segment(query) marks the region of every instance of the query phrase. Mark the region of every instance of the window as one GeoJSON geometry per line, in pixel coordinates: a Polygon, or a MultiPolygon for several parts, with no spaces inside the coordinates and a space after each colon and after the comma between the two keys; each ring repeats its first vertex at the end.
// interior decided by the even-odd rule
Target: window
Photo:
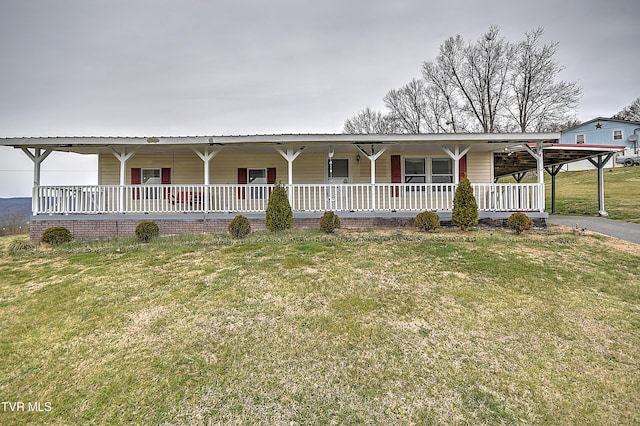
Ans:
{"type": "Polygon", "coordinates": [[[330,183],[349,183],[349,159],[332,159],[328,160],[327,167],[327,178],[330,183]]]}
{"type": "MultiPolygon", "coordinates": [[[[267,176],[266,169],[248,169],[248,183],[251,185],[267,185],[267,176]]],[[[253,199],[265,199],[265,188],[262,186],[250,188],[250,197],[253,199]]]]}
{"type": "MultiPolygon", "coordinates": [[[[161,184],[161,169],[142,169],[142,185],[152,185],[161,184]]],[[[160,198],[161,189],[155,187],[143,188],[143,199],[156,199],[160,198]]]]}
{"type": "Polygon", "coordinates": [[[576,134],[576,143],[579,144],[584,144],[585,142],[585,135],[583,134],[576,134]]]}
{"type": "Polygon", "coordinates": [[[404,165],[405,183],[426,183],[426,173],[425,158],[405,158],[404,165]]]}
{"type": "Polygon", "coordinates": [[[615,141],[624,139],[623,138],[623,134],[622,130],[613,130],[613,140],[615,141]]]}
{"type": "Polygon", "coordinates": [[[453,183],[453,160],[449,158],[432,158],[431,183],[453,183]]]}
{"type": "Polygon", "coordinates": [[[159,169],[142,169],[142,183],[145,184],[160,184],[161,182],[161,170],[159,169]]]}

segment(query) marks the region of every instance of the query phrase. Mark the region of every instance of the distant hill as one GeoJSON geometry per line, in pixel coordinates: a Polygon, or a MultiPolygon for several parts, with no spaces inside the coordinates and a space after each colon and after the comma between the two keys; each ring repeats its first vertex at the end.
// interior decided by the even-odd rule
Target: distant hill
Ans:
{"type": "Polygon", "coordinates": [[[28,231],[28,223],[31,217],[31,198],[0,198],[0,235],[23,233],[28,231]]]}
{"type": "Polygon", "coordinates": [[[7,217],[25,214],[28,217],[31,213],[31,198],[0,198],[0,220],[6,219],[7,217]]]}

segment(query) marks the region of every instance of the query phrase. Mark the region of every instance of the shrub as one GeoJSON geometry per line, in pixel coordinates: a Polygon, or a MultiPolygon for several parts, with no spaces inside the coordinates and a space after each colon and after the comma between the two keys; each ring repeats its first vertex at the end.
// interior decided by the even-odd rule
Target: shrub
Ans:
{"type": "Polygon", "coordinates": [[[31,243],[31,242],[27,240],[18,239],[11,242],[9,248],[9,253],[12,255],[16,255],[25,252],[31,251],[35,249],[35,245],[31,243]]]}
{"type": "Polygon", "coordinates": [[[414,223],[416,228],[422,231],[431,231],[436,229],[440,227],[440,220],[439,216],[435,213],[430,211],[426,211],[418,214],[415,219],[414,223]]]}
{"type": "Polygon", "coordinates": [[[151,221],[142,221],[136,226],[135,230],[135,234],[138,240],[142,242],[146,243],[150,241],[154,238],[159,236],[159,227],[155,222],[151,221]]]}
{"type": "Polygon", "coordinates": [[[243,238],[251,233],[251,228],[249,220],[245,217],[241,215],[238,215],[229,223],[228,228],[228,232],[235,238],[243,238]]]}
{"type": "Polygon", "coordinates": [[[72,234],[67,228],[60,226],[54,226],[56,227],[51,227],[45,230],[42,235],[40,241],[54,246],[69,242],[73,240],[72,234]]]}
{"type": "Polygon", "coordinates": [[[507,221],[507,226],[512,229],[518,234],[520,234],[524,231],[528,230],[532,228],[534,223],[532,219],[525,214],[524,213],[516,212],[509,217],[507,221]]]}
{"type": "Polygon", "coordinates": [[[469,179],[465,177],[460,182],[454,196],[452,218],[453,223],[458,226],[464,231],[468,228],[478,224],[478,208],[469,179]]]}
{"type": "Polygon", "coordinates": [[[275,186],[269,198],[266,214],[266,227],[271,231],[278,231],[288,229],[291,227],[293,220],[293,216],[286,190],[280,181],[275,186]]]}
{"type": "Polygon", "coordinates": [[[335,213],[331,211],[326,211],[320,219],[320,227],[324,232],[328,233],[332,233],[337,229],[341,228],[341,223],[339,217],[335,213]]]}

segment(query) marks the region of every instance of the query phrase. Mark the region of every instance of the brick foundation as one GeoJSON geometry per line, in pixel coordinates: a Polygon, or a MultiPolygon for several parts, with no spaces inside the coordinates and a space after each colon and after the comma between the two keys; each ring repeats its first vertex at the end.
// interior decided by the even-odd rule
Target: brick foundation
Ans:
{"type": "MultiPolygon", "coordinates": [[[[54,226],[61,226],[69,229],[76,240],[89,239],[104,239],[133,237],[136,226],[144,219],[114,219],[110,220],[76,219],[46,219],[42,220],[32,220],[30,224],[30,237],[33,242],[39,241],[43,232],[48,228],[54,226]]],[[[161,235],[192,234],[204,233],[215,234],[227,233],[228,224],[233,218],[225,219],[196,219],[192,220],[168,219],[151,219],[158,225],[161,235]]],[[[348,229],[385,228],[401,228],[413,226],[413,218],[390,218],[366,217],[364,218],[341,218],[342,227],[348,229]]],[[[293,218],[293,229],[319,229],[319,218],[293,218]]],[[[249,218],[252,231],[266,231],[265,218],[249,218]]]]}
{"type": "MultiPolygon", "coordinates": [[[[52,218],[35,219],[30,222],[30,237],[32,242],[38,242],[45,229],[54,226],[62,226],[70,230],[75,240],[125,238],[134,236],[135,227],[143,220],[152,220],[158,225],[161,235],[192,234],[206,233],[211,234],[218,234],[227,233],[227,227],[233,217],[226,218],[172,219],[156,218],[99,218],[94,217],[52,218]]],[[[412,228],[414,223],[414,217],[393,217],[340,217],[342,228],[349,229],[388,228],[412,228]]],[[[319,229],[319,217],[294,217],[293,224],[293,229],[319,229]]],[[[506,218],[495,219],[483,218],[479,222],[480,226],[492,227],[497,228],[506,226],[506,218]]],[[[266,230],[264,217],[255,218],[249,218],[252,231],[262,231],[266,230]]],[[[534,218],[535,227],[546,227],[545,219],[539,218],[534,218]]],[[[449,221],[443,219],[440,224],[445,227],[454,225],[449,221]]]]}

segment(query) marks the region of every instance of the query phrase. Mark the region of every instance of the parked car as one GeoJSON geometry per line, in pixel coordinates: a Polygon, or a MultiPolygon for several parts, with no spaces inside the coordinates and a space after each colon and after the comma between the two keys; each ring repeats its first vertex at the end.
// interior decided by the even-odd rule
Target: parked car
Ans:
{"type": "Polygon", "coordinates": [[[619,156],[615,159],[617,164],[622,164],[626,167],[630,167],[636,165],[640,165],[640,154],[635,154],[637,155],[625,155],[619,156]]]}

